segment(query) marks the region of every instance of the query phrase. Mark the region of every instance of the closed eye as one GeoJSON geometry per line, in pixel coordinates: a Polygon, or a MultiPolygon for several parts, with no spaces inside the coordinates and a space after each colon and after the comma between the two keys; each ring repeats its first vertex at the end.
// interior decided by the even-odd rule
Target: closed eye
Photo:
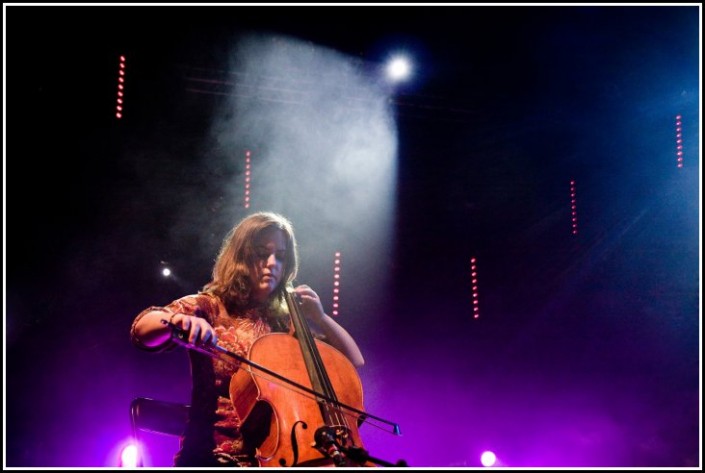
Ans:
{"type": "MultiPolygon", "coordinates": [[[[256,250],[257,257],[264,260],[268,259],[272,252],[264,248],[261,248],[256,250]]],[[[281,262],[285,261],[286,255],[286,250],[279,250],[274,253],[277,260],[281,262]]]]}

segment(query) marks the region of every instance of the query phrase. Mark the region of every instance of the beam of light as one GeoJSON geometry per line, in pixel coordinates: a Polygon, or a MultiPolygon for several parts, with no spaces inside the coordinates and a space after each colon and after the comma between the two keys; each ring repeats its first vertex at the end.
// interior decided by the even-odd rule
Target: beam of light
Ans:
{"type": "Polygon", "coordinates": [[[345,314],[355,318],[359,330],[377,325],[372,319],[384,313],[378,306],[390,296],[385,284],[390,283],[394,224],[397,170],[397,126],[388,88],[367,64],[333,50],[289,38],[255,34],[246,36],[233,45],[229,94],[214,115],[210,135],[223,155],[208,155],[204,159],[205,166],[233,168],[230,156],[239,154],[244,145],[252,152],[248,177],[246,163],[238,159],[233,173],[221,172],[222,179],[212,180],[209,185],[222,190],[229,206],[222,209],[223,227],[227,227],[243,213],[243,179],[250,177],[250,208],[274,211],[286,216],[294,223],[301,262],[297,279],[323,293],[331,294],[338,285],[331,285],[329,257],[344,246],[346,254],[345,314]],[[256,149],[257,166],[253,163],[256,149]]]}
{"type": "Polygon", "coordinates": [[[118,86],[116,104],[116,112],[115,114],[116,118],[121,119],[123,115],[124,93],[125,69],[125,56],[121,55],[119,59],[118,80],[118,86]]]}

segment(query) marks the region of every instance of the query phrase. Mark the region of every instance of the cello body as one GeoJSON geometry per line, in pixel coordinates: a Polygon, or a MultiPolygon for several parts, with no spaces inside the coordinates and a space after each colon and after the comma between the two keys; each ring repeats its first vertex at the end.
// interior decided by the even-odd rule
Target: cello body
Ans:
{"type": "MultiPolygon", "coordinates": [[[[330,427],[342,435],[338,438],[344,447],[363,447],[358,430],[360,416],[354,412],[340,408],[286,383],[241,369],[231,379],[229,392],[231,400],[243,422],[243,431],[254,429],[263,432],[256,448],[256,457],[262,467],[317,466],[376,466],[370,463],[358,464],[348,458],[344,465],[336,465],[330,456],[314,446],[317,442],[316,433],[320,427],[330,427]],[[333,420],[327,413],[334,410],[333,420]],[[268,421],[269,425],[259,425],[268,421]]],[[[299,384],[321,392],[312,380],[298,339],[288,333],[272,333],[259,338],[252,345],[248,357],[251,361],[278,373],[299,384]]],[[[363,409],[361,381],[355,367],[340,351],[320,340],[315,340],[316,348],[324,365],[327,377],[338,401],[359,410],[363,409]]]]}

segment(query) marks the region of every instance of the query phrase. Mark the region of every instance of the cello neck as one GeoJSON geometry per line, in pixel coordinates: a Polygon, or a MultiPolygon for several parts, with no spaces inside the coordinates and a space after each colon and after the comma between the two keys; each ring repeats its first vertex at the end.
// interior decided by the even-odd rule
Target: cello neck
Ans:
{"type": "MultiPolygon", "coordinates": [[[[298,298],[292,286],[287,286],[285,296],[291,318],[295,331],[295,336],[299,342],[312,386],[315,391],[325,394],[330,399],[337,400],[337,399],[320,354],[316,345],[316,341],[300,309],[298,298]]],[[[323,417],[328,425],[335,424],[340,424],[339,416],[335,414],[337,409],[330,410],[322,400],[320,400],[323,417]]]]}

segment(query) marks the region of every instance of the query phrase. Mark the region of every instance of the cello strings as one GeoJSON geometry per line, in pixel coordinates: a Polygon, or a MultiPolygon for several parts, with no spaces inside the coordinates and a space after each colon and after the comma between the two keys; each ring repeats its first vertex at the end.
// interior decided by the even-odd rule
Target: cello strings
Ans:
{"type": "MultiPolygon", "coordinates": [[[[319,384],[318,388],[330,399],[338,402],[336,395],[326,371],[325,367],[315,343],[315,340],[299,309],[299,305],[293,287],[287,287],[286,296],[292,320],[297,328],[298,338],[301,343],[305,345],[306,353],[310,354],[310,358],[314,365],[315,375],[317,383],[312,379],[312,384],[319,384]]],[[[343,426],[349,431],[349,426],[344,416],[340,415],[339,409],[331,410],[329,405],[326,403],[321,406],[323,416],[326,417],[326,422],[329,423],[331,417],[335,424],[343,426]]]]}
{"type": "MultiPolygon", "coordinates": [[[[336,405],[326,400],[305,391],[295,386],[291,386],[287,383],[265,373],[255,371],[252,367],[241,365],[239,369],[243,369],[246,372],[254,376],[256,376],[268,382],[275,384],[313,401],[324,405],[340,414],[345,422],[345,415],[352,417],[357,421],[361,418],[366,422],[366,416],[363,416],[341,405],[336,405]],[[343,412],[347,410],[347,414],[343,412]]],[[[347,423],[342,425],[347,427],[347,423]]]]}

